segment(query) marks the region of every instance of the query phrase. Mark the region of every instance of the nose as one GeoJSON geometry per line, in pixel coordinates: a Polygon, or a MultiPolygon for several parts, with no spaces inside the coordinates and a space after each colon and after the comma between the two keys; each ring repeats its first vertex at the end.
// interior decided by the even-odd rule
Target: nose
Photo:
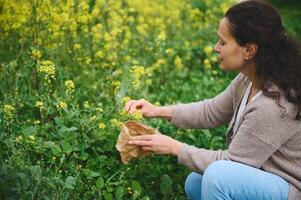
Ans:
{"type": "Polygon", "coordinates": [[[219,42],[217,42],[214,48],[214,51],[218,53],[220,53],[220,47],[219,42]]]}

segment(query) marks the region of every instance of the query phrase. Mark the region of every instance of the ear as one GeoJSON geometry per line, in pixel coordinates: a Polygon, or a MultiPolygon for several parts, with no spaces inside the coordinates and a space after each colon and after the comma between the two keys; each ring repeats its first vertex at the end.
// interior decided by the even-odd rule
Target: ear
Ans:
{"type": "Polygon", "coordinates": [[[249,60],[253,58],[256,54],[257,53],[258,45],[252,42],[250,42],[246,44],[245,47],[245,59],[249,60]]]}

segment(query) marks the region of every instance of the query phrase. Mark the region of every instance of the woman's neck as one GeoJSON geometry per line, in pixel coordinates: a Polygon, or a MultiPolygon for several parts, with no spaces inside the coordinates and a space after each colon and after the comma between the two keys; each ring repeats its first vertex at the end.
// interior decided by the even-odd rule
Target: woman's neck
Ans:
{"type": "Polygon", "coordinates": [[[261,91],[261,86],[260,81],[256,73],[255,67],[256,66],[251,64],[247,64],[239,71],[242,73],[246,76],[248,77],[248,78],[252,83],[252,91],[253,93],[257,93],[260,89],[261,91]]]}

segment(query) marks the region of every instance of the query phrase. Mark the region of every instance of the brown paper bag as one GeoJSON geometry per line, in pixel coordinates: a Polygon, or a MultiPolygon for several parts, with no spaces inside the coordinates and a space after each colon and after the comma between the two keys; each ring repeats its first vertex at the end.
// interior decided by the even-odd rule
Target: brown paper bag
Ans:
{"type": "Polygon", "coordinates": [[[117,142],[115,146],[120,153],[122,162],[126,164],[133,158],[140,158],[149,154],[150,152],[143,151],[141,146],[133,145],[128,144],[128,142],[133,136],[155,134],[160,134],[160,132],[156,129],[138,122],[132,121],[128,121],[123,124],[122,125],[121,129],[117,142]]]}

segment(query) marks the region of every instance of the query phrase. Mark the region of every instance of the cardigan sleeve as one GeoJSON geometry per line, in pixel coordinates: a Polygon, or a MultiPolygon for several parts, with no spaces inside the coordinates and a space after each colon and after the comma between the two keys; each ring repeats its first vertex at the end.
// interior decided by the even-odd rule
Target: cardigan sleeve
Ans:
{"type": "Polygon", "coordinates": [[[217,127],[225,123],[229,123],[234,113],[233,104],[233,95],[236,88],[238,84],[240,84],[243,75],[239,74],[223,92],[214,98],[192,103],[186,104],[180,104],[172,106],[172,114],[171,123],[178,127],[185,128],[208,128],[217,127]]]}
{"type": "Polygon", "coordinates": [[[178,158],[179,163],[186,165],[190,169],[203,173],[207,166],[213,162],[219,160],[230,160],[246,164],[254,167],[261,168],[263,165],[269,158],[276,151],[291,137],[299,131],[300,127],[296,122],[288,117],[284,118],[281,117],[281,110],[278,105],[270,106],[257,100],[257,105],[250,106],[245,112],[240,126],[227,150],[209,150],[192,146],[185,144],[182,145],[178,158]]]}

